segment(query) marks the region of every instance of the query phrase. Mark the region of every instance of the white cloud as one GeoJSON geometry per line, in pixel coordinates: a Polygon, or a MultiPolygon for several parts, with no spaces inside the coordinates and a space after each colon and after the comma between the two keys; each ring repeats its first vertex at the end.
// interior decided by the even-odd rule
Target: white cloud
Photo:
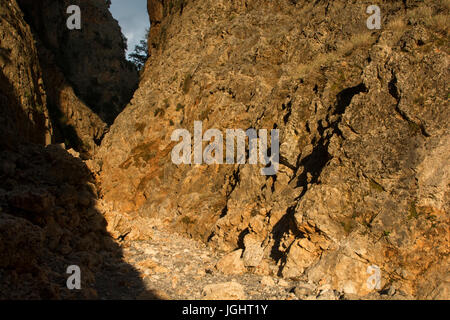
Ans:
{"type": "Polygon", "coordinates": [[[113,0],[110,9],[113,16],[119,23],[123,33],[128,40],[128,53],[132,52],[141,39],[145,38],[145,30],[150,27],[150,23],[147,11],[147,0],[113,0]]]}

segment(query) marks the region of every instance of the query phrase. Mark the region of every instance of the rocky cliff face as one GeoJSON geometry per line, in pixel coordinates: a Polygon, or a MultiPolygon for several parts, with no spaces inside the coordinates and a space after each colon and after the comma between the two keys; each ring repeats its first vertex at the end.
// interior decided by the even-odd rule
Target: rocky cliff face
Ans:
{"type": "Polygon", "coordinates": [[[134,66],[125,59],[125,42],[117,21],[112,18],[106,2],[102,0],[77,2],[69,1],[36,1],[20,0],[19,3],[25,15],[25,20],[30,26],[37,44],[39,59],[43,73],[43,81],[46,91],[49,111],[53,126],[53,142],[64,142],[67,146],[79,150],[84,158],[91,157],[107,129],[107,125],[111,124],[130,99],[137,86],[138,74],[134,66]],[[81,30],[69,30],[66,25],[68,5],[79,4],[81,12],[81,30]]]}
{"type": "MultiPolygon", "coordinates": [[[[126,109],[121,112],[98,148],[107,127],[130,97],[137,80],[136,71],[129,69],[123,55],[123,40],[117,25],[107,10],[107,1],[32,1],[0,0],[0,298],[116,298],[157,297],[144,286],[144,279],[155,288],[164,287],[171,297],[190,298],[337,298],[449,298],[449,215],[450,137],[447,80],[449,76],[448,1],[415,1],[379,2],[382,12],[381,30],[366,28],[368,2],[352,1],[230,0],[148,0],[152,28],[148,39],[151,56],[141,76],[139,87],[126,109]],[[214,127],[226,137],[226,129],[278,129],[280,134],[279,167],[275,175],[261,175],[262,164],[174,164],[170,156],[177,142],[170,139],[175,129],[186,129],[193,136],[195,121],[201,121],[203,132],[214,127]],[[69,31],[64,28],[68,3],[82,7],[82,31],[69,31]],[[67,266],[78,265],[82,270],[82,291],[67,290],[67,266]],[[373,289],[367,284],[372,271],[380,270],[380,285],[373,289]],[[244,273],[240,281],[257,292],[246,295],[242,286],[230,281],[244,273]],[[82,161],[78,152],[53,143],[64,141],[92,160],[82,161]],[[160,273],[165,277],[148,277],[160,273]],[[265,289],[275,287],[269,295],[265,289]]],[[[246,146],[246,159],[252,154],[246,146]]]]}
{"type": "Polygon", "coordinates": [[[12,145],[22,141],[29,141],[43,144],[50,142],[52,132],[48,114],[46,96],[41,71],[38,65],[37,53],[29,27],[22,19],[22,13],[18,7],[2,1],[0,12],[2,18],[0,22],[0,66],[1,70],[0,77],[0,132],[3,142],[12,145]]]}
{"type": "MultiPolygon", "coordinates": [[[[107,231],[106,222],[102,212],[94,177],[77,152],[65,149],[64,145],[50,144],[55,138],[52,128],[58,128],[58,124],[52,124],[47,106],[52,103],[73,122],[78,134],[85,130],[87,142],[98,135],[102,122],[76,95],[57,66],[52,63],[52,55],[40,42],[24,19],[22,11],[15,0],[0,0],[0,7],[0,200],[0,299],[13,299],[98,298],[106,294],[101,285],[115,277],[116,270],[103,267],[114,261],[121,263],[121,250],[107,231]],[[66,284],[68,276],[67,267],[77,265],[82,270],[81,290],[71,291],[66,284]]],[[[140,282],[134,269],[126,264],[121,265],[136,282],[134,290],[139,290],[140,282]]]]}
{"type": "Polygon", "coordinates": [[[45,47],[53,53],[55,62],[50,61],[61,69],[69,83],[73,86],[75,92],[106,124],[111,124],[130,99],[137,86],[138,74],[133,65],[125,59],[125,52],[126,44],[117,21],[112,16],[108,10],[109,6],[105,0],[73,1],[66,0],[57,2],[49,0],[40,1],[20,0],[19,2],[25,14],[26,19],[35,31],[45,47]],[[69,5],[79,5],[81,12],[81,29],[69,31],[66,27],[66,21],[69,16],[66,12],[69,5]]]}
{"type": "Polygon", "coordinates": [[[449,157],[450,137],[447,81],[449,77],[448,5],[446,1],[399,1],[382,3],[382,25],[380,30],[368,30],[366,8],[371,4],[359,1],[289,1],[285,0],[199,1],[148,1],[152,26],[149,42],[151,57],[147,63],[138,89],[128,107],[120,114],[103,141],[97,157],[103,196],[116,213],[159,220],[174,230],[186,233],[226,252],[243,249],[242,259],[246,268],[265,274],[274,272],[288,279],[303,280],[330,287],[345,294],[363,296],[369,293],[367,267],[375,265],[381,269],[381,288],[391,287],[419,298],[449,298],[449,157]],[[280,168],[275,176],[263,176],[256,165],[176,165],[171,161],[172,133],[175,129],[194,130],[194,121],[202,121],[204,129],[280,129],[280,168]]]}

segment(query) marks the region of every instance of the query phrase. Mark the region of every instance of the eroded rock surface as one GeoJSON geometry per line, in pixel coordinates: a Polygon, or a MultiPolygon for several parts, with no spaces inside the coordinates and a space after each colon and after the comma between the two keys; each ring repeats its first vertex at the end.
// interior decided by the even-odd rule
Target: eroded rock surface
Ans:
{"type": "Polygon", "coordinates": [[[47,107],[46,94],[44,90],[42,75],[37,56],[37,52],[30,29],[23,19],[23,14],[15,2],[2,1],[0,8],[0,106],[0,133],[4,141],[7,141],[10,146],[20,142],[27,141],[44,144],[50,142],[52,133],[47,107]]]}
{"type": "Polygon", "coordinates": [[[148,0],[152,28],[149,35],[150,55],[134,97],[109,130],[98,149],[107,125],[121,110],[137,76],[123,61],[123,39],[103,0],[82,1],[83,31],[64,31],[67,1],[20,1],[25,17],[15,0],[0,1],[0,122],[0,299],[78,298],[132,299],[449,299],[449,131],[448,5],[446,1],[408,1],[382,2],[382,29],[367,30],[367,3],[359,1],[218,0],[148,0]],[[245,164],[207,165],[173,164],[171,134],[176,128],[193,132],[194,121],[202,121],[204,133],[207,129],[280,129],[280,167],[275,176],[261,176],[261,166],[245,164]],[[79,265],[82,270],[82,291],[69,291],[66,285],[68,265],[79,265]],[[51,142],[69,137],[59,119],[80,138],[78,151],[51,142]],[[370,286],[374,270],[380,270],[380,286],[370,286]]]}
{"type": "Polygon", "coordinates": [[[47,103],[53,128],[52,142],[62,143],[81,152],[82,158],[91,158],[106,132],[108,126],[123,109],[133,94],[138,82],[138,74],[136,69],[125,57],[126,44],[117,21],[113,19],[108,9],[108,4],[102,0],[78,1],[36,1],[20,0],[19,3],[24,14],[24,18],[32,30],[42,71],[43,84],[47,98],[47,103]],[[69,30],[66,26],[67,8],[73,4],[81,6],[81,30],[69,30]]]}
{"type": "Polygon", "coordinates": [[[107,134],[97,155],[103,198],[117,211],[136,217],[157,219],[172,229],[202,240],[213,247],[228,252],[242,248],[248,270],[276,261],[279,274],[288,279],[307,280],[347,295],[364,296],[372,292],[367,283],[369,265],[379,266],[381,273],[381,291],[393,284],[400,292],[419,298],[448,298],[449,276],[449,183],[448,32],[448,6],[446,2],[426,1],[387,2],[382,4],[383,20],[381,30],[367,30],[367,3],[359,1],[150,1],[149,12],[152,23],[149,42],[151,54],[135,96],[107,134]],[[193,132],[194,121],[202,121],[204,129],[280,129],[280,169],[275,176],[262,176],[256,165],[175,165],[171,160],[171,134],[177,127],[193,132]]]}
{"type": "MultiPolygon", "coordinates": [[[[104,271],[104,264],[122,264],[122,270],[127,272],[128,277],[135,280],[135,290],[145,290],[135,268],[122,263],[122,250],[107,231],[107,224],[98,199],[98,192],[94,176],[74,149],[66,150],[64,144],[51,144],[53,131],[48,109],[45,82],[48,77],[63,79],[61,74],[42,74],[52,69],[42,70],[35,38],[23,17],[23,13],[15,0],[1,0],[0,5],[0,115],[1,122],[0,149],[0,299],[93,299],[102,297],[98,292],[101,282],[97,272],[102,269],[102,276],[113,278],[117,270],[104,271]],[[68,267],[77,265],[81,271],[81,289],[72,291],[67,287],[68,267]]],[[[68,112],[84,118],[88,112],[78,105],[68,112]]],[[[96,130],[96,126],[85,119],[78,119],[90,130],[96,130]]],[[[70,88],[57,93],[77,99],[70,88]]],[[[55,86],[49,97],[54,95],[58,89],[62,89],[61,79],[55,86]]]]}
{"type": "Polygon", "coordinates": [[[75,1],[66,0],[57,2],[49,0],[40,1],[20,0],[19,2],[24,11],[26,20],[32,27],[46,48],[52,52],[56,60],[56,64],[63,72],[68,81],[73,87],[76,94],[107,124],[111,124],[131,98],[138,82],[138,73],[134,66],[125,59],[125,52],[126,44],[117,21],[112,16],[108,9],[110,4],[103,0],[75,1]],[[79,5],[81,12],[81,30],[69,30],[66,26],[66,21],[69,16],[66,9],[71,5],[79,5]]]}

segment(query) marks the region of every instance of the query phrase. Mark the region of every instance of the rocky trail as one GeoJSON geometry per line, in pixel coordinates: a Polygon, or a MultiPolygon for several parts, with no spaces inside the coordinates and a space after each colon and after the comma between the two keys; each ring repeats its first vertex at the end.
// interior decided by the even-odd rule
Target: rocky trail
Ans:
{"type": "MultiPolygon", "coordinates": [[[[250,269],[240,274],[225,274],[218,269],[221,261],[230,262],[227,258],[231,254],[218,253],[203,243],[163,229],[154,228],[153,239],[142,241],[125,241],[121,243],[123,254],[123,259],[110,259],[105,262],[105,269],[101,270],[96,274],[98,299],[107,300],[115,299],[126,300],[147,300],[151,299],[174,300],[312,300],[383,299],[387,300],[396,299],[411,299],[402,292],[397,292],[394,287],[370,294],[364,297],[359,297],[336,291],[326,284],[319,286],[304,281],[283,279],[275,275],[277,269],[275,265],[268,266],[271,276],[263,275],[256,269],[250,269]],[[134,272],[130,272],[130,265],[138,272],[139,278],[134,272]]],[[[221,267],[230,272],[238,268],[232,263],[221,267]]]]}
{"type": "Polygon", "coordinates": [[[123,253],[123,259],[107,261],[105,265],[108,271],[115,270],[116,272],[107,272],[108,276],[115,274],[115,278],[102,277],[102,271],[99,271],[97,281],[99,297],[105,299],[179,299],[183,300],[198,299],[277,299],[296,299],[294,292],[295,283],[273,276],[265,276],[253,273],[226,275],[217,270],[215,266],[224,255],[216,252],[201,242],[161,229],[154,229],[154,234],[151,240],[141,241],[122,241],[123,253]],[[129,264],[139,271],[139,279],[134,274],[129,274],[129,264]],[[140,290],[138,280],[142,281],[145,285],[145,291],[140,290]]]}

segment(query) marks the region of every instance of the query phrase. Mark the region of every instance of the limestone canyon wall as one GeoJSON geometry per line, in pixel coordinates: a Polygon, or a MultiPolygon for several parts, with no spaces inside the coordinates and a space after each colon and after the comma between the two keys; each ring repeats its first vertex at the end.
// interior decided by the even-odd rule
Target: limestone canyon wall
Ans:
{"type": "Polygon", "coordinates": [[[4,142],[12,145],[22,141],[30,141],[43,144],[50,142],[52,133],[47,106],[47,101],[41,71],[38,65],[37,51],[29,27],[22,18],[22,13],[17,6],[7,6],[3,0],[0,9],[1,18],[0,37],[0,65],[2,72],[0,76],[0,133],[4,142]]]}
{"type": "Polygon", "coordinates": [[[244,249],[243,260],[248,269],[263,273],[275,273],[290,279],[306,279],[349,294],[367,295],[367,268],[374,264],[381,269],[382,285],[391,284],[418,298],[449,298],[449,135],[448,81],[449,77],[448,1],[376,1],[382,8],[382,26],[380,30],[368,30],[366,8],[374,1],[202,0],[169,1],[149,0],[148,5],[152,26],[149,38],[150,56],[134,97],[112,126],[96,156],[103,198],[118,215],[146,218],[204,241],[222,251],[244,249]],[[171,160],[171,152],[176,142],[171,141],[171,133],[180,127],[193,133],[194,121],[203,121],[203,133],[208,129],[280,129],[280,169],[275,176],[262,176],[257,165],[175,165],[171,160]]]}
{"type": "Polygon", "coordinates": [[[137,86],[138,76],[136,68],[124,58],[126,44],[117,21],[113,19],[108,9],[108,4],[104,0],[82,1],[38,1],[20,0],[19,3],[25,15],[25,19],[31,27],[38,45],[38,51],[47,91],[49,109],[54,127],[54,141],[63,142],[82,153],[83,157],[91,157],[107,130],[107,125],[111,124],[128,102],[137,86]],[[81,29],[69,31],[66,27],[67,8],[74,4],[80,7],[82,20],[81,29]]]}
{"type": "MultiPolygon", "coordinates": [[[[81,134],[85,130],[87,140],[92,141],[96,134],[95,130],[103,128],[104,124],[76,95],[63,74],[50,59],[52,55],[49,50],[43,47],[41,41],[26,21],[23,12],[15,0],[0,0],[0,299],[86,299],[99,298],[101,277],[112,278],[115,271],[105,271],[104,261],[111,259],[121,261],[121,250],[106,229],[106,222],[99,205],[96,181],[86,164],[73,149],[66,150],[63,144],[52,144],[55,138],[53,129],[59,125],[52,122],[48,105],[61,97],[61,102],[58,106],[81,134]],[[70,291],[67,286],[67,268],[71,265],[78,265],[83,271],[82,290],[70,291]],[[101,276],[95,273],[102,269],[101,276]]],[[[134,268],[123,263],[125,269],[134,274],[134,268]]],[[[65,11],[60,12],[64,18],[65,11]]]]}
{"type": "Polygon", "coordinates": [[[137,86],[138,75],[134,66],[125,59],[126,40],[123,36],[118,22],[111,15],[108,2],[103,0],[75,1],[58,1],[44,0],[40,1],[20,0],[19,2],[23,9],[27,20],[39,37],[44,46],[53,53],[56,64],[63,72],[69,83],[71,83],[77,95],[106,123],[111,124],[129,101],[137,86]],[[66,21],[68,16],[67,9],[71,4],[80,6],[82,20],[81,29],[67,32],[66,21]]]}
{"type": "MultiPolygon", "coordinates": [[[[79,298],[111,298],[111,291],[121,298],[146,293],[139,272],[123,261],[122,242],[151,239],[153,226],[200,240],[239,264],[240,269],[253,274],[283,277],[289,281],[329,288],[348,298],[365,298],[372,292],[367,285],[368,270],[378,267],[382,273],[379,291],[395,288],[403,296],[424,299],[448,299],[450,283],[449,252],[450,145],[449,108],[449,2],[445,0],[364,1],[294,0],[147,0],[151,25],[148,42],[150,56],[140,77],[125,59],[123,37],[104,0],[62,1],[0,0],[0,299],[79,298]],[[279,170],[273,175],[261,175],[262,164],[174,164],[170,155],[178,142],[170,139],[175,129],[186,129],[193,135],[196,121],[202,121],[202,131],[215,128],[225,135],[226,129],[277,129],[280,134],[279,170]],[[83,270],[83,290],[72,292],[66,288],[66,266],[79,265],[83,270]],[[67,5],[78,4],[82,11],[82,29],[67,31],[67,5]],[[368,30],[366,8],[373,3],[382,7],[381,29],[368,30]],[[111,279],[134,284],[115,288],[111,279]]],[[[216,265],[226,267],[227,258],[216,265]]],[[[247,145],[246,160],[251,155],[247,145]]]]}

